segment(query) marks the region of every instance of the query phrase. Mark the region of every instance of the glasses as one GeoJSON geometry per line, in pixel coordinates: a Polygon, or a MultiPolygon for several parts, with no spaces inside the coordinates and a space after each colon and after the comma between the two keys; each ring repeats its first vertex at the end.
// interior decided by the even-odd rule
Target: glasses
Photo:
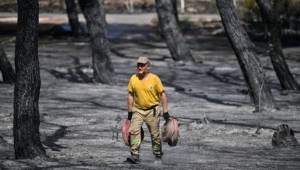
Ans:
{"type": "Polygon", "coordinates": [[[137,66],[137,68],[141,67],[145,67],[147,64],[142,63],[138,63],[137,66]]]}

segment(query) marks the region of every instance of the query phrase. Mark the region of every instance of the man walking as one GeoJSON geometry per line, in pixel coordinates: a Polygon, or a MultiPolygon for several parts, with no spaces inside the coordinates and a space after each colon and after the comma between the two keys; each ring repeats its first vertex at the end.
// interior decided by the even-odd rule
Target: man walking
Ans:
{"type": "Polygon", "coordinates": [[[131,163],[139,163],[139,151],[141,143],[141,127],[144,121],[149,129],[151,135],[152,145],[152,150],[156,160],[161,160],[162,152],[160,134],[159,126],[161,111],[160,103],[162,103],[163,116],[166,122],[169,120],[170,116],[168,112],[168,104],[167,97],[165,93],[164,88],[160,79],[158,76],[150,72],[150,61],[148,57],[143,56],[138,58],[137,63],[137,73],[131,76],[128,85],[128,119],[131,120],[130,133],[130,142],[131,156],[127,158],[127,161],[131,163]]]}

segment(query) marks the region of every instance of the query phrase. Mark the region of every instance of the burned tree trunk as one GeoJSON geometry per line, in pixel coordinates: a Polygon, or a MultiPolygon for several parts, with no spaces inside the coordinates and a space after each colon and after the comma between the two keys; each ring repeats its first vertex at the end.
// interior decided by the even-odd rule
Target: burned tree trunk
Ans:
{"type": "Polygon", "coordinates": [[[175,61],[190,61],[194,62],[194,59],[191,53],[190,49],[186,43],[186,41],[181,32],[178,25],[177,20],[175,16],[174,6],[170,0],[156,0],[156,8],[158,16],[159,22],[160,27],[164,38],[165,38],[168,48],[172,57],[175,61]]]}
{"type": "Polygon", "coordinates": [[[80,25],[78,15],[77,9],[76,5],[75,0],[65,0],[67,14],[68,14],[69,25],[70,25],[73,37],[74,36],[78,36],[80,32],[80,25]]]}
{"type": "Polygon", "coordinates": [[[233,2],[232,0],[216,0],[218,9],[222,18],[222,22],[226,32],[226,34],[230,42],[237,57],[240,66],[244,76],[246,82],[248,86],[250,96],[255,106],[257,111],[266,108],[274,108],[273,97],[270,88],[266,79],[264,71],[258,58],[254,46],[243,27],[241,25],[240,21],[235,12],[233,2]]]}
{"type": "Polygon", "coordinates": [[[79,0],[79,4],[85,17],[87,24],[87,26],[90,36],[92,52],[94,77],[95,81],[106,84],[113,84],[112,77],[113,68],[112,66],[110,56],[110,51],[109,42],[107,38],[107,32],[106,27],[107,25],[105,17],[104,4],[104,0],[91,0],[87,1],[83,0],[79,0]]]}
{"type": "Polygon", "coordinates": [[[174,12],[174,14],[177,24],[179,24],[179,20],[178,9],[177,8],[178,4],[177,0],[172,0],[172,4],[174,12]]]}
{"type": "Polygon", "coordinates": [[[45,156],[45,151],[40,140],[39,127],[40,123],[39,114],[39,107],[40,77],[38,54],[38,25],[39,9],[38,0],[18,0],[18,27],[16,41],[15,59],[16,75],[16,79],[14,93],[14,120],[13,124],[14,142],[15,156],[17,159],[26,158],[33,158],[37,156],[45,156]]]}
{"type": "Polygon", "coordinates": [[[11,64],[7,58],[7,57],[3,48],[0,45],[0,71],[2,72],[3,82],[6,83],[14,83],[15,81],[15,73],[13,68],[11,64]]]}
{"type": "Polygon", "coordinates": [[[266,33],[269,55],[270,56],[273,67],[280,82],[281,86],[283,90],[299,90],[300,88],[298,84],[290,71],[285,59],[282,49],[281,38],[281,29],[280,12],[279,10],[281,6],[281,4],[279,0],[256,0],[261,12],[262,18],[265,24],[266,29],[266,33]]]}

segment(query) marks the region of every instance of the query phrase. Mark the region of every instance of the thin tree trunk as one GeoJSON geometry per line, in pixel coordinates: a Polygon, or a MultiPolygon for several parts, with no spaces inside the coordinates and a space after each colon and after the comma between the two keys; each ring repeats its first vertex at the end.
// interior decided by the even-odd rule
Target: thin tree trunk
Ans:
{"type": "Polygon", "coordinates": [[[7,57],[4,50],[2,46],[0,46],[0,71],[2,72],[3,82],[6,83],[14,83],[15,81],[15,72],[11,64],[7,58],[7,57]]]}
{"type": "Polygon", "coordinates": [[[80,32],[80,25],[78,15],[77,9],[76,5],[75,0],[65,0],[67,15],[68,13],[69,24],[71,28],[72,32],[73,37],[74,36],[78,36],[80,32]]]}
{"type": "Polygon", "coordinates": [[[187,44],[185,39],[182,34],[177,23],[173,3],[169,0],[156,0],[156,8],[158,16],[159,22],[160,27],[164,38],[165,38],[168,48],[172,57],[175,61],[190,61],[195,62],[195,61],[187,44]]]}
{"type": "Polygon", "coordinates": [[[18,159],[23,158],[33,158],[37,156],[45,156],[45,151],[40,140],[39,127],[40,123],[39,114],[39,101],[40,83],[40,76],[38,56],[38,23],[39,9],[38,0],[18,0],[18,28],[16,40],[15,60],[16,74],[16,80],[14,92],[14,120],[13,125],[15,157],[18,159]]]}
{"type": "Polygon", "coordinates": [[[283,90],[299,90],[300,88],[300,87],[290,71],[285,59],[282,49],[281,38],[281,29],[280,14],[279,10],[281,6],[281,3],[277,0],[256,0],[261,12],[262,18],[265,24],[266,30],[266,34],[268,45],[269,50],[269,55],[275,71],[280,83],[283,90]]]}
{"type": "Polygon", "coordinates": [[[79,4],[82,10],[85,17],[87,23],[87,27],[91,38],[91,43],[93,63],[94,78],[96,82],[107,84],[112,84],[113,82],[112,78],[113,68],[111,63],[109,42],[107,38],[107,32],[106,27],[107,25],[105,17],[104,4],[104,0],[91,0],[87,1],[83,0],[79,0],[79,4]]]}
{"type": "Polygon", "coordinates": [[[234,9],[233,0],[216,0],[217,4],[222,20],[222,22],[226,32],[226,34],[231,44],[239,62],[239,64],[243,73],[246,83],[248,86],[250,96],[258,112],[262,109],[269,108],[273,108],[274,104],[273,97],[270,88],[266,79],[264,71],[258,58],[254,46],[243,27],[242,28],[241,23],[234,9]]]}
{"type": "Polygon", "coordinates": [[[172,2],[172,4],[174,12],[175,17],[177,24],[179,24],[179,20],[178,9],[177,8],[178,4],[177,0],[171,0],[172,2]]]}

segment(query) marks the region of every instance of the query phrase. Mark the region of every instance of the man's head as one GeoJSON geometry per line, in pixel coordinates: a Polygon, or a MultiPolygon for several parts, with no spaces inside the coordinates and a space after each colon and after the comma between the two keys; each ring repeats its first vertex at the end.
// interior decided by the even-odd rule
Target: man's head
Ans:
{"type": "Polygon", "coordinates": [[[144,75],[149,72],[150,65],[150,61],[148,57],[146,56],[140,56],[137,61],[137,73],[141,75],[144,75]]]}

